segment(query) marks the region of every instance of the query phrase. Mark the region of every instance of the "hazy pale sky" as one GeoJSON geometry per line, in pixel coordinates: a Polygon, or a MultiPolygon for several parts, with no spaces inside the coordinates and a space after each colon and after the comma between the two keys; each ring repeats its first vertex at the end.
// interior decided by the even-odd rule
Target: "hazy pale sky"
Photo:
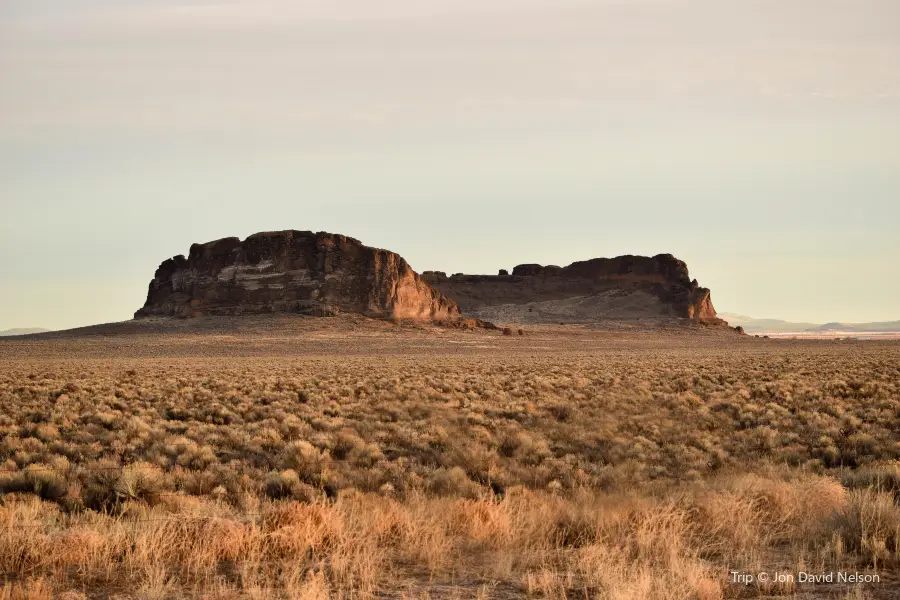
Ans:
{"type": "Polygon", "coordinates": [[[0,15],[0,329],[23,326],[65,327],[127,319],[142,305],[155,268],[164,258],[187,252],[191,243],[273,229],[327,230],[401,253],[415,268],[487,274],[525,262],[563,265],[590,257],[669,252],[684,260],[721,311],[814,322],[900,320],[900,2],[892,0],[350,0],[336,1],[2,0],[0,15]]]}

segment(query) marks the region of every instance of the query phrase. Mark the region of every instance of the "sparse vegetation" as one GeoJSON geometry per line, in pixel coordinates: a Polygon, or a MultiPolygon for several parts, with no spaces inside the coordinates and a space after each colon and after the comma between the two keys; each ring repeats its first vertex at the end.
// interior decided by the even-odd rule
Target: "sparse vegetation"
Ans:
{"type": "Polygon", "coordinates": [[[881,574],[882,585],[820,589],[821,593],[874,598],[891,589],[890,574],[900,569],[900,351],[891,343],[778,342],[701,334],[685,339],[652,334],[636,341],[584,331],[570,338],[538,328],[524,337],[481,331],[449,331],[384,324],[343,334],[341,355],[313,339],[272,342],[267,356],[259,338],[208,338],[204,344],[163,336],[121,343],[88,339],[1,344],[0,357],[0,568],[7,578],[1,598],[344,598],[391,597],[716,599],[760,595],[792,595],[802,587],[777,584],[736,585],[728,579],[729,571],[842,569],[881,574]]]}

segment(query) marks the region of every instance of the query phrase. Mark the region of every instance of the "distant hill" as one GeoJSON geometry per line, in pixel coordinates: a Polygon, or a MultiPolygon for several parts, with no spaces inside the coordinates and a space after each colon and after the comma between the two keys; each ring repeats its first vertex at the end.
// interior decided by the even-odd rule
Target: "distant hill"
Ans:
{"type": "Polygon", "coordinates": [[[39,333],[43,333],[51,331],[51,330],[43,328],[15,328],[11,329],[0,331],[0,337],[13,336],[33,334],[39,333]]]}
{"type": "Polygon", "coordinates": [[[872,332],[900,332],[900,321],[861,323],[850,323],[832,322],[824,324],[801,322],[792,322],[775,319],[760,319],[732,313],[720,313],[719,316],[725,320],[732,326],[742,326],[746,332],[800,332],[809,331],[872,332]]]}
{"type": "Polygon", "coordinates": [[[743,327],[745,331],[750,332],[762,331],[769,332],[797,332],[815,328],[820,325],[814,323],[792,322],[776,319],[760,319],[738,314],[728,313],[719,313],[719,316],[726,321],[732,326],[739,326],[743,327]]]}
{"type": "Polygon", "coordinates": [[[887,322],[855,323],[849,323],[831,322],[810,329],[814,331],[831,331],[854,332],[900,332],[900,321],[891,321],[887,322]]]}

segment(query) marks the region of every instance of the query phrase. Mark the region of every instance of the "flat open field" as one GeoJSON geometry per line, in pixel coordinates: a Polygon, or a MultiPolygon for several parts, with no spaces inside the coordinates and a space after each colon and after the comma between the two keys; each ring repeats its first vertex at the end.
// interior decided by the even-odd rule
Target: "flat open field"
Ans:
{"type": "Polygon", "coordinates": [[[524,336],[344,318],[262,318],[147,321],[0,342],[0,598],[220,599],[262,598],[595,598],[647,600],[769,597],[883,599],[900,597],[900,342],[885,341],[766,340],[703,328],[621,326],[605,332],[574,325],[525,327],[524,336]]]}

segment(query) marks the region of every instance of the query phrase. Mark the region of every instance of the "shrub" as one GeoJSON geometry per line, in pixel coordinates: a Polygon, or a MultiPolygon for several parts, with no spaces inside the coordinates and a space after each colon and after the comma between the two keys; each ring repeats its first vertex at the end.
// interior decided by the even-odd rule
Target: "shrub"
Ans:
{"type": "Polygon", "coordinates": [[[288,469],[283,471],[270,473],[266,478],[265,492],[268,497],[274,499],[285,499],[290,498],[297,501],[309,503],[313,502],[321,496],[321,492],[315,488],[303,482],[295,471],[288,469]]]}
{"type": "Polygon", "coordinates": [[[887,562],[897,563],[900,550],[900,506],[896,505],[892,494],[876,491],[872,489],[852,490],[845,509],[837,516],[835,529],[840,535],[846,548],[861,555],[868,564],[877,567],[887,562]]]}
{"type": "Polygon", "coordinates": [[[164,473],[157,466],[144,462],[139,462],[120,468],[108,462],[101,462],[94,471],[89,474],[82,495],[85,506],[95,510],[111,511],[118,508],[123,502],[130,501],[144,502],[152,506],[159,502],[161,494],[169,488],[169,482],[164,473]]]}
{"type": "Polygon", "coordinates": [[[284,469],[289,469],[295,471],[304,482],[316,484],[322,471],[323,463],[323,458],[321,452],[314,446],[308,442],[303,440],[288,443],[282,450],[280,463],[284,469]]]}
{"type": "Polygon", "coordinates": [[[11,474],[7,473],[0,474],[0,493],[30,493],[46,500],[59,501],[67,495],[68,485],[66,479],[54,469],[42,464],[35,464],[28,467],[23,471],[11,474]]]}
{"type": "Polygon", "coordinates": [[[265,487],[265,491],[267,496],[274,499],[280,499],[290,497],[292,493],[292,487],[300,484],[300,479],[296,471],[289,469],[283,471],[270,473],[267,477],[265,487]]]}
{"type": "Polygon", "coordinates": [[[475,482],[471,481],[463,469],[457,466],[449,469],[442,468],[435,471],[429,480],[428,485],[429,490],[440,495],[450,495],[464,497],[476,497],[480,488],[475,482]]]}
{"type": "Polygon", "coordinates": [[[841,476],[842,484],[851,489],[870,488],[876,491],[889,493],[894,495],[896,501],[900,504],[900,462],[894,462],[867,466],[857,469],[844,471],[841,476]]]}

